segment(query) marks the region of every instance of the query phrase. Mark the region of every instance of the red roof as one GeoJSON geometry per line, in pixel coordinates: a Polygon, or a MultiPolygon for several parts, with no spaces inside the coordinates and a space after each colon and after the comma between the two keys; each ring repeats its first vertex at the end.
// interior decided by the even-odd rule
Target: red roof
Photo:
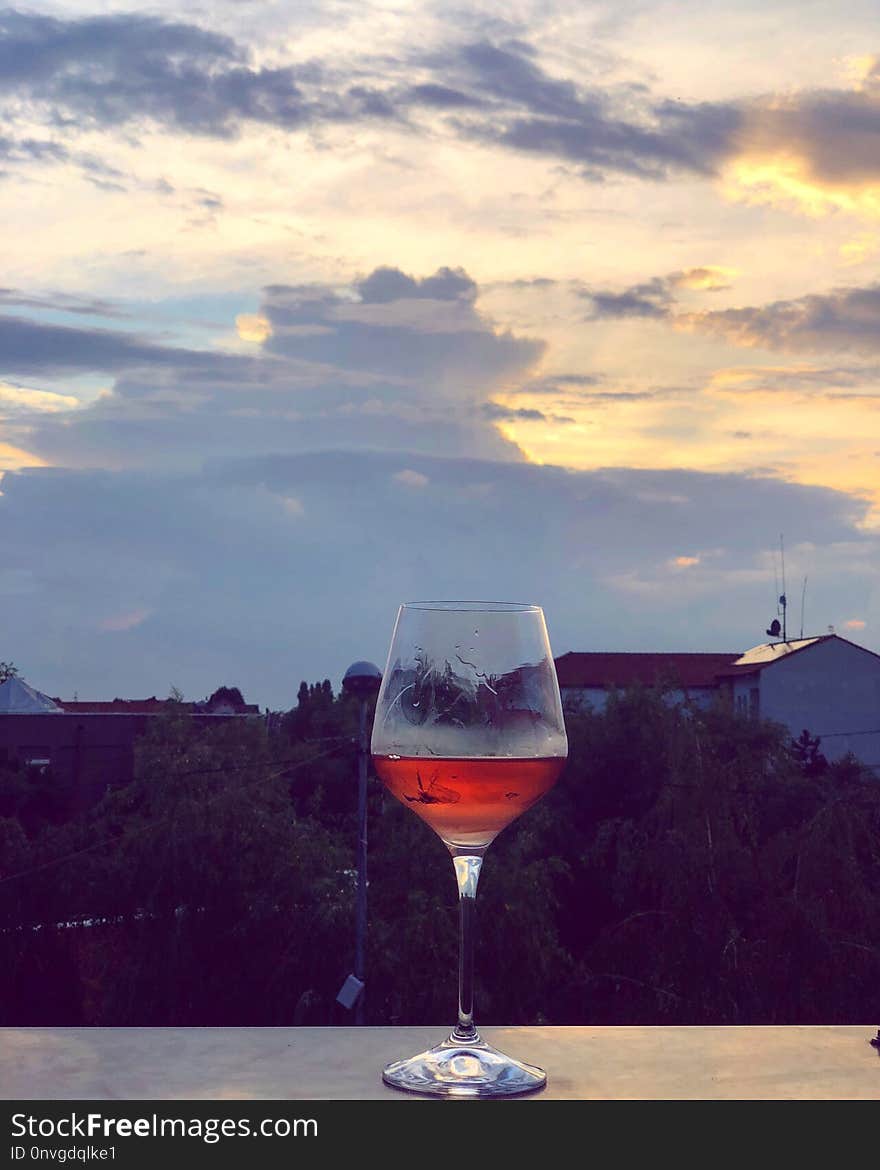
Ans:
{"type": "Polygon", "coordinates": [[[741,656],[739,652],[717,653],[569,652],[555,659],[559,687],[623,687],[635,684],[652,685],[660,679],[669,678],[685,687],[709,687],[717,685],[717,675],[728,668],[741,656]]]}

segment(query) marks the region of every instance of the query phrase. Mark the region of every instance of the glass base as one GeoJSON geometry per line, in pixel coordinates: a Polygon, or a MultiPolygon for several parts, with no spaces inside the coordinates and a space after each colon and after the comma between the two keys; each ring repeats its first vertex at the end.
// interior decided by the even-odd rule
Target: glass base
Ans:
{"type": "Polygon", "coordinates": [[[546,1074],[542,1069],[518,1061],[491,1047],[477,1033],[472,1040],[460,1040],[454,1032],[444,1041],[427,1051],[389,1065],[383,1070],[382,1079],[387,1085],[413,1093],[435,1096],[465,1098],[485,1098],[509,1096],[538,1091],[546,1085],[546,1074]]]}

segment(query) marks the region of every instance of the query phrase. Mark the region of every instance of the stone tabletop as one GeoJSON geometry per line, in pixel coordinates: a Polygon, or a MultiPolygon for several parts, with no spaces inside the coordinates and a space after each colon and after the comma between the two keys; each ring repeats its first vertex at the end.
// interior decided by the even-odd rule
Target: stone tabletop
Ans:
{"type": "MultiPolygon", "coordinates": [[[[0,1099],[219,1100],[421,1099],[384,1087],[379,1072],[386,1063],[425,1049],[443,1038],[449,1029],[437,1028],[0,1028],[0,1099]]],[[[488,1027],[481,1030],[489,1043],[548,1071],[548,1086],[542,1093],[516,1100],[592,1099],[880,1099],[880,1052],[869,1044],[878,1026],[706,1027],[488,1027]]]]}

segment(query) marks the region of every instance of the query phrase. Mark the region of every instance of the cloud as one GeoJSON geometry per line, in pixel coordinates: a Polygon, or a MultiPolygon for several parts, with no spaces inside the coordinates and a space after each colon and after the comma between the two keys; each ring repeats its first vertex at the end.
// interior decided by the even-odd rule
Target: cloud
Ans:
{"type": "Polygon", "coordinates": [[[426,83],[414,86],[404,91],[403,96],[404,100],[415,105],[422,105],[441,110],[468,109],[481,109],[485,104],[480,98],[449,87],[441,84],[433,83],[426,83]]]}
{"type": "Polygon", "coordinates": [[[305,508],[301,500],[295,496],[284,496],[281,501],[284,511],[289,515],[297,517],[301,517],[305,515],[305,508]]]}
{"type": "Polygon", "coordinates": [[[79,400],[75,397],[13,384],[0,382],[0,419],[8,412],[54,412],[73,409],[79,407],[79,400]]]}
{"type": "Polygon", "coordinates": [[[0,288],[0,304],[47,310],[86,316],[94,316],[112,318],[127,318],[131,316],[129,312],[103,298],[87,297],[62,292],[32,293],[12,288],[0,288]]]}
{"type": "Polygon", "coordinates": [[[475,283],[461,271],[441,268],[434,276],[417,281],[398,270],[383,266],[355,285],[356,299],[321,287],[272,285],[267,291],[261,311],[274,329],[264,348],[270,353],[364,372],[375,376],[434,388],[448,397],[473,398],[475,386],[498,384],[523,374],[543,355],[544,343],[496,330],[474,305],[475,283]]]}
{"type": "Polygon", "coordinates": [[[236,317],[236,328],[239,336],[242,340],[259,342],[263,342],[271,335],[272,329],[271,324],[266,317],[258,314],[242,314],[236,317]]]}
{"type": "Polygon", "coordinates": [[[5,374],[68,374],[80,371],[118,371],[141,367],[173,367],[181,369],[200,370],[213,376],[222,373],[225,377],[242,376],[248,368],[248,359],[239,357],[158,344],[132,333],[114,330],[53,325],[23,317],[0,315],[0,350],[5,374]]]}
{"type": "Polygon", "coordinates": [[[775,95],[741,104],[742,118],[737,148],[728,161],[726,176],[729,194],[756,202],[788,205],[816,216],[840,209],[875,216],[880,213],[880,69],[875,58],[865,60],[850,89],[821,89],[775,95]]]}
{"type": "Polygon", "coordinates": [[[547,374],[540,378],[529,380],[509,389],[507,393],[535,396],[556,396],[568,393],[579,392],[581,388],[596,386],[600,381],[600,376],[569,373],[547,374]]]}
{"type": "Polygon", "coordinates": [[[737,269],[714,266],[701,266],[673,273],[667,279],[672,287],[711,292],[726,290],[731,287],[731,278],[737,274],[737,269]]]}
{"type": "Polygon", "coordinates": [[[737,270],[714,266],[701,266],[654,277],[619,291],[595,289],[587,285],[576,289],[576,295],[591,302],[592,307],[588,320],[623,318],[664,318],[669,316],[677,299],[676,290],[703,291],[715,292],[730,288],[729,279],[737,270]]]}
{"type": "Polygon", "coordinates": [[[880,365],[869,363],[831,366],[798,363],[790,365],[728,367],[715,370],[707,387],[711,392],[735,396],[781,392],[792,392],[817,398],[854,397],[867,397],[864,388],[875,386],[880,376],[880,365]]]}
{"type": "Polygon", "coordinates": [[[808,571],[814,617],[820,630],[840,612],[865,615],[865,597],[880,600],[877,539],[858,529],[867,505],[844,493],[750,476],[606,469],[589,473],[513,462],[423,456],[415,463],[400,452],[348,451],[217,459],[186,473],[44,469],[5,475],[0,503],[0,545],[9,581],[29,584],[4,595],[6,649],[31,683],[54,694],[137,695],[167,692],[172,680],[189,695],[203,695],[224,681],[241,687],[248,700],[278,707],[293,705],[299,680],[330,677],[336,687],[349,663],[359,657],[383,662],[398,602],[417,596],[496,596],[499,588],[545,606],[555,653],[591,649],[739,650],[764,640],[765,612],[773,597],[771,550],[779,530],[798,534],[811,550],[787,547],[787,567],[794,578],[808,571]],[[108,620],[126,626],[126,656],[117,653],[117,635],[95,638],[95,629],[108,620]],[[699,565],[670,566],[670,549],[684,549],[699,565]],[[302,505],[293,513],[283,502],[292,498],[302,505]]]}
{"type": "Polygon", "coordinates": [[[386,304],[396,301],[415,298],[436,301],[474,301],[477,294],[477,285],[462,268],[441,267],[434,275],[418,279],[403,273],[399,268],[383,266],[376,269],[367,277],[353,284],[363,304],[386,304]]]}
{"type": "Polygon", "coordinates": [[[648,282],[635,285],[618,294],[608,291],[586,291],[580,294],[592,302],[592,309],[588,319],[640,317],[645,318],[662,318],[668,316],[673,299],[668,278],[655,278],[648,282]]]}
{"type": "Polygon", "coordinates": [[[791,300],[781,300],[763,306],[680,314],[674,319],[679,327],[708,333],[739,346],[768,348],[791,352],[846,352],[875,354],[880,352],[880,284],[864,287],[841,287],[824,294],[811,294],[791,300]]]}
{"type": "Polygon", "coordinates": [[[534,408],[519,408],[506,406],[493,402],[488,402],[481,407],[481,411],[484,416],[495,421],[518,421],[551,423],[556,425],[573,423],[577,421],[573,417],[550,414],[534,408]]]}
{"type": "Polygon", "coordinates": [[[6,89],[46,106],[56,115],[74,116],[99,126],[121,125],[133,119],[147,118],[187,131],[224,136],[232,133],[235,116],[298,125],[304,119],[304,102],[290,70],[249,69],[243,50],[227,37],[193,25],[129,13],[69,20],[8,10],[0,16],[0,76],[6,89]]]}
{"type": "Polygon", "coordinates": [[[148,340],[123,330],[58,326],[22,318],[0,318],[0,346],[9,372],[34,378],[101,370],[116,375],[112,391],[87,406],[52,419],[34,414],[16,440],[40,457],[65,466],[192,466],[213,455],[366,448],[509,459],[523,459],[521,450],[502,433],[481,406],[507,384],[529,378],[544,349],[543,342],[499,330],[477,309],[475,283],[460,269],[443,268],[419,279],[387,265],[345,287],[274,284],[265,288],[258,313],[238,317],[237,329],[255,348],[248,355],[220,350],[202,351],[148,340]]]}
{"type": "Polygon", "coordinates": [[[316,123],[395,118],[397,114],[381,88],[362,82],[348,85],[335,76],[325,79],[321,67],[313,62],[273,67],[252,65],[247,49],[230,37],[201,26],[144,14],[124,13],[68,19],[6,9],[0,16],[0,85],[15,101],[28,100],[33,108],[42,108],[48,121],[64,126],[75,120],[81,128],[107,128],[145,121],[186,133],[225,138],[237,136],[242,123],[250,121],[294,131],[316,123]]]}
{"type": "MultiPolygon", "coordinates": [[[[8,10],[0,14],[0,86],[10,118],[23,108],[68,137],[84,130],[150,126],[190,135],[234,139],[249,122],[292,133],[363,123],[392,125],[407,135],[435,138],[438,130],[473,142],[564,163],[589,182],[624,175],[658,182],[676,175],[723,179],[731,196],[760,201],[787,201],[814,213],[839,207],[880,213],[880,81],[877,64],[862,63],[850,89],[823,89],[714,102],[690,102],[653,95],[644,83],[559,77],[533,44],[503,34],[503,25],[482,22],[487,35],[427,48],[372,56],[362,51],[352,60],[327,56],[270,65],[257,60],[244,42],[199,24],[130,12],[76,18],[8,10]]],[[[93,155],[79,154],[63,143],[31,136],[0,138],[0,156],[20,164],[38,161],[73,162],[99,187],[124,188],[127,180],[93,155]]]]}
{"type": "Polygon", "coordinates": [[[394,482],[409,487],[418,489],[426,487],[430,482],[429,477],[412,469],[403,469],[393,474],[391,478],[394,482]]]}
{"type": "Polygon", "coordinates": [[[475,90],[493,99],[495,106],[488,117],[462,115],[452,123],[466,136],[525,153],[546,155],[576,163],[586,179],[601,179],[606,171],[658,180],[677,172],[711,175],[731,150],[742,117],[735,105],[673,102],[651,103],[640,86],[623,86],[615,93],[606,86],[590,88],[550,76],[535,59],[531,47],[520,42],[501,45],[479,42],[458,47],[447,55],[446,66],[454,78],[461,78],[475,90]]]}
{"type": "MultiPolygon", "coordinates": [[[[585,177],[599,179],[607,172],[661,179],[674,172],[710,175],[730,152],[742,115],[734,105],[652,101],[642,85],[588,86],[553,76],[540,64],[536,50],[522,39],[470,41],[393,58],[360,56],[356,67],[342,62],[309,60],[271,66],[255,63],[244,44],[204,26],[147,14],[127,13],[71,18],[7,10],[0,17],[0,93],[4,87],[11,102],[23,102],[53,126],[104,129],[147,123],[188,134],[232,139],[248,121],[295,132],[316,127],[380,121],[425,134],[438,117],[452,134],[528,154],[539,154],[576,164],[585,177]]],[[[119,181],[96,173],[94,181],[105,184],[119,181]]]]}
{"type": "Polygon", "coordinates": [[[150,615],[152,611],[144,608],[136,608],[132,610],[112,615],[101,620],[98,624],[101,631],[121,632],[133,629],[142,624],[150,615]]]}

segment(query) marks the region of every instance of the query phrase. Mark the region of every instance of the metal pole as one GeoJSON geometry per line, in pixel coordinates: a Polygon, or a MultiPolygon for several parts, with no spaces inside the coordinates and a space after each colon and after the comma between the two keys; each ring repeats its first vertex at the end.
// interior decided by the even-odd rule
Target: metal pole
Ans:
{"type": "MultiPolygon", "coordinates": [[[[357,979],[365,984],[365,949],[367,918],[367,760],[368,754],[367,733],[367,703],[365,698],[361,698],[358,758],[359,779],[358,794],[358,824],[357,867],[358,873],[356,919],[356,939],[354,973],[357,979]]],[[[356,1025],[363,1025],[366,991],[365,985],[357,1000],[355,1020],[356,1025]]]]}

